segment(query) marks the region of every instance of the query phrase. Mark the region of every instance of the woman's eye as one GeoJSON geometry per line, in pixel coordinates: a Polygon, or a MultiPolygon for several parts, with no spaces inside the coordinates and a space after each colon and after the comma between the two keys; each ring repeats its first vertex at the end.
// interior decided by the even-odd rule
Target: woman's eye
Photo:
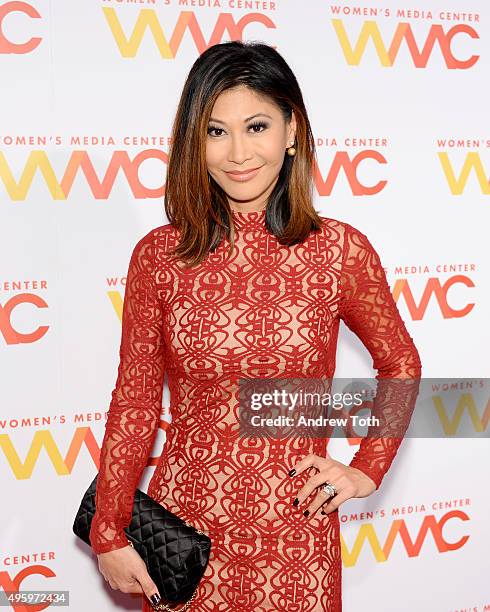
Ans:
{"type": "MultiPolygon", "coordinates": [[[[249,128],[262,128],[266,129],[268,127],[266,123],[261,122],[257,122],[250,125],[249,128]]],[[[255,133],[261,133],[257,130],[256,132],[254,129],[255,133]]],[[[264,130],[259,130],[262,131],[264,130]]]]}
{"type": "MultiPolygon", "coordinates": [[[[269,126],[265,122],[256,122],[248,126],[248,129],[252,129],[253,133],[260,133],[269,126]]],[[[207,131],[208,135],[215,137],[219,137],[224,130],[221,128],[213,126],[209,126],[207,131]]]]}
{"type": "Polygon", "coordinates": [[[214,131],[224,131],[221,128],[209,126],[207,131],[208,135],[212,135],[211,132],[214,131]]]}

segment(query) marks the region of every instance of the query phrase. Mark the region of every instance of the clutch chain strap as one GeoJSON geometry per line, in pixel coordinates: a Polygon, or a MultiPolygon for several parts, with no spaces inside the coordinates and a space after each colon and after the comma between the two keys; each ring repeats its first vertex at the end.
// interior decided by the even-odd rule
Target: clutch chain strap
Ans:
{"type": "MultiPolygon", "coordinates": [[[[198,589],[196,589],[189,600],[180,608],[172,608],[167,605],[162,603],[155,605],[151,604],[154,610],[160,611],[171,612],[182,612],[188,609],[195,597],[198,589]]],[[[195,528],[197,533],[204,534],[201,530],[195,528]]],[[[183,522],[190,527],[194,527],[186,521],[183,522]]],[[[134,548],[132,541],[128,539],[129,544],[134,548]]]]}
{"type": "Polygon", "coordinates": [[[180,612],[186,610],[191,604],[196,594],[196,590],[189,600],[180,608],[171,608],[165,604],[161,603],[156,606],[153,606],[153,609],[158,611],[175,612],[180,612]]]}

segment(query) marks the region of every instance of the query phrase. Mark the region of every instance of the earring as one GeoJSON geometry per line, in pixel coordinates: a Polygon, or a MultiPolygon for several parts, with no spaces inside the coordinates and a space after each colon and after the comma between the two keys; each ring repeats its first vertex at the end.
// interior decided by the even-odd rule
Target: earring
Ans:
{"type": "Polygon", "coordinates": [[[290,144],[291,145],[287,150],[288,155],[290,156],[294,156],[296,154],[296,150],[293,146],[294,142],[293,140],[290,144]]]}

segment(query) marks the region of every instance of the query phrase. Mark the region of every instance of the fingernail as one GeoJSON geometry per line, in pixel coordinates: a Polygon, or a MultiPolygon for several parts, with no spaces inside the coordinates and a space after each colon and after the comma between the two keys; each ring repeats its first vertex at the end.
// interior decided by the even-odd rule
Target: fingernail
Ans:
{"type": "Polygon", "coordinates": [[[310,513],[309,510],[305,510],[303,513],[306,518],[310,513]]]}
{"type": "Polygon", "coordinates": [[[288,473],[289,476],[294,476],[296,473],[296,469],[292,468],[294,469],[291,469],[288,473]]]}
{"type": "Polygon", "coordinates": [[[151,602],[155,605],[157,605],[160,603],[161,599],[160,595],[157,592],[150,597],[151,602]]]}
{"type": "Polygon", "coordinates": [[[299,503],[299,499],[297,498],[295,498],[293,502],[293,506],[297,506],[299,503]]]}

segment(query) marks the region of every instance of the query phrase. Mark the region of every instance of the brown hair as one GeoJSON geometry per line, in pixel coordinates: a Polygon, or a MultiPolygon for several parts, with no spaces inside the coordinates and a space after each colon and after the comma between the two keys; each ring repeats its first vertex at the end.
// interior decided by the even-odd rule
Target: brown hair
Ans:
{"type": "Polygon", "coordinates": [[[209,120],[215,101],[223,91],[245,85],[259,95],[267,97],[280,108],[286,122],[290,122],[293,110],[296,118],[296,155],[292,157],[286,154],[278,179],[267,203],[265,221],[268,231],[275,235],[281,244],[290,246],[303,241],[311,231],[320,229],[321,220],[313,206],[312,164],[316,154],[312,132],[299,85],[288,64],[276,50],[266,44],[251,42],[232,41],[210,46],[194,63],[186,79],[176,113],[172,130],[164,205],[169,222],[180,231],[180,242],[171,253],[191,266],[198,264],[226,238],[230,241],[229,255],[233,252],[234,240],[232,231],[233,217],[224,191],[208,173],[206,161],[206,140],[209,120]]]}

